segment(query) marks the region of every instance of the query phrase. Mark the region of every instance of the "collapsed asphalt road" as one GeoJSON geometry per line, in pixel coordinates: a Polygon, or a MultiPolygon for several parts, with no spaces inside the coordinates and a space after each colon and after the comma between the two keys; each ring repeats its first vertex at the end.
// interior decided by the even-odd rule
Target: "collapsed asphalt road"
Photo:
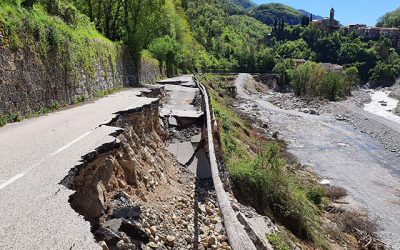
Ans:
{"type": "Polygon", "coordinates": [[[141,89],[132,89],[115,94],[85,105],[54,113],[42,117],[26,120],[20,123],[6,125],[0,129],[0,222],[0,249],[96,249],[100,248],[93,238],[90,228],[90,224],[71,208],[67,198],[74,192],[59,184],[72,167],[78,165],[82,156],[92,151],[101,145],[115,140],[115,138],[109,135],[119,129],[107,126],[100,126],[115,117],[115,112],[143,106],[158,99],[153,98],[139,97],[141,89]]]}
{"type": "MultiPolygon", "coordinates": [[[[269,124],[273,130],[279,132],[279,137],[289,143],[289,151],[295,155],[301,163],[309,165],[312,171],[316,171],[321,177],[329,179],[333,185],[343,187],[348,190],[351,197],[368,212],[372,220],[375,220],[380,228],[379,234],[382,240],[396,249],[400,249],[400,180],[400,159],[396,153],[385,150],[385,146],[369,135],[361,132],[360,130],[345,122],[336,120],[335,116],[331,114],[326,114],[318,116],[295,111],[281,109],[273,105],[260,95],[252,94],[245,90],[246,82],[239,79],[250,79],[243,76],[236,81],[238,91],[242,90],[246,92],[238,95],[246,98],[237,106],[245,112],[249,113],[269,124]]],[[[374,118],[367,121],[378,124],[381,118],[374,118]]],[[[357,112],[364,112],[360,108],[357,112]]]]}

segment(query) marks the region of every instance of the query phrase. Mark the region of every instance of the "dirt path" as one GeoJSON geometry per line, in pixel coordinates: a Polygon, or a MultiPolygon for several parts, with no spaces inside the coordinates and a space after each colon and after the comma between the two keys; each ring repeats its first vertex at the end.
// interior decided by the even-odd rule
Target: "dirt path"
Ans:
{"type": "MultiPolygon", "coordinates": [[[[362,133],[357,126],[336,119],[336,114],[326,114],[319,116],[307,114],[301,112],[284,110],[273,105],[264,98],[256,95],[251,95],[249,99],[246,92],[245,99],[240,102],[240,108],[245,112],[253,112],[257,117],[270,125],[272,129],[279,132],[279,137],[287,141],[289,145],[289,151],[295,155],[299,161],[310,166],[312,170],[331,181],[332,185],[339,186],[346,188],[353,199],[368,212],[372,220],[375,220],[380,228],[380,235],[383,241],[391,245],[395,249],[400,249],[400,159],[396,153],[386,149],[383,144],[368,134],[362,133]]],[[[374,119],[366,120],[371,128],[378,125],[381,130],[387,128],[378,122],[380,118],[374,117],[374,119]]],[[[341,112],[345,111],[349,114],[350,107],[346,110],[341,105],[337,105],[341,112]]],[[[365,111],[359,109],[356,116],[363,117],[365,111]]],[[[245,82],[236,82],[244,87],[245,82]]],[[[244,88],[237,88],[238,92],[244,88]]],[[[369,113],[365,118],[371,117],[369,113]]],[[[246,76],[240,79],[248,79],[246,76]]],[[[239,96],[243,95],[239,92],[239,96]]]]}

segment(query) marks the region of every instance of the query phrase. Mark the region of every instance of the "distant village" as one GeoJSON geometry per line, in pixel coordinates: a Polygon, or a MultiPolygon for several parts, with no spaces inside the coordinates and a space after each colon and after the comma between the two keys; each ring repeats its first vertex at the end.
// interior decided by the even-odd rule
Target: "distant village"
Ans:
{"type": "Polygon", "coordinates": [[[335,11],[333,7],[330,11],[330,16],[331,17],[317,20],[313,20],[312,14],[310,17],[311,22],[318,27],[322,29],[329,30],[338,30],[342,31],[347,34],[354,32],[357,35],[363,38],[373,40],[377,40],[382,36],[388,38],[392,41],[393,46],[400,50],[400,29],[396,28],[371,27],[364,24],[353,24],[346,26],[342,26],[339,21],[335,19],[335,11]]]}

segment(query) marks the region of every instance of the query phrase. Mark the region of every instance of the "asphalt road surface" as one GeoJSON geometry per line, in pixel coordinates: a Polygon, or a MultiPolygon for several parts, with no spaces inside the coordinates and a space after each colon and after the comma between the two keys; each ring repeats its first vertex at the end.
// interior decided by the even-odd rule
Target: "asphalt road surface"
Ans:
{"type": "Polygon", "coordinates": [[[115,138],[108,136],[118,128],[100,125],[107,123],[114,117],[116,112],[148,104],[157,99],[138,97],[140,89],[130,89],[101,99],[97,101],[37,118],[27,120],[0,128],[0,249],[100,249],[99,245],[95,241],[90,230],[90,224],[71,208],[68,199],[72,192],[58,183],[65,177],[70,169],[79,164],[81,157],[107,142],[112,142],[115,138]]]}

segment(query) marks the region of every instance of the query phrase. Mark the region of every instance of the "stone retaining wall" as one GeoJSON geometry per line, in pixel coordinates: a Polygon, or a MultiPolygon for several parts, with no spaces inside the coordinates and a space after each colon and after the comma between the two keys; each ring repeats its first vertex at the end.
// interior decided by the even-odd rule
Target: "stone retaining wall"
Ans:
{"type": "Polygon", "coordinates": [[[97,55],[91,66],[92,71],[88,73],[82,68],[68,68],[67,64],[59,61],[71,60],[70,58],[56,59],[51,55],[45,56],[41,56],[38,46],[28,46],[23,48],[15,49],[0,44],[0,115],[14,114],[18,113],[24,115],[37,112],[43,108],[48,108],[55,104],[65,105],[74,103],[78,100],[86,99],[96,96],[96,92],[106,90],[112,88],[120,88],[126,86],[133,86],[138,84],[136,79],[138,79],[143,83],[154,83],[156,78],[160,78],[159,67],[154,61],[146,60],[142,60],[141,72],[136,72],[126,50],[119,45],[116,62],[111,57],[107,58],[97,55]]]}

